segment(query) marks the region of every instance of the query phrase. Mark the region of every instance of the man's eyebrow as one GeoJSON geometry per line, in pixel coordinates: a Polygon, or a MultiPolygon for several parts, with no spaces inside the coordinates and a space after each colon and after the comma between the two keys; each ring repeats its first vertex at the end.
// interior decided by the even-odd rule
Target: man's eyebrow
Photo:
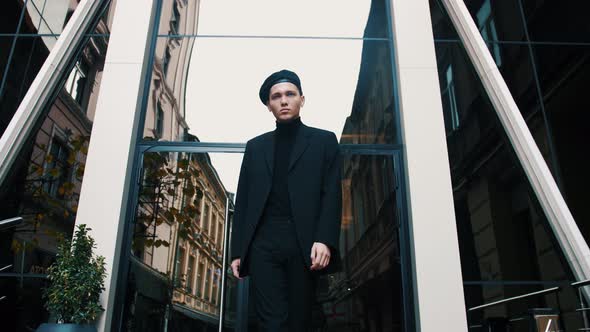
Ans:
{"type": "Polygon", "coordinates": [[[284,94],[293,93],[295,94],[296,92],[297,91],[293,89],[293,90],[277,91],[273,93],[272,92],[270,96],[274,96],[283,94],[284,92],[284,94]]]}

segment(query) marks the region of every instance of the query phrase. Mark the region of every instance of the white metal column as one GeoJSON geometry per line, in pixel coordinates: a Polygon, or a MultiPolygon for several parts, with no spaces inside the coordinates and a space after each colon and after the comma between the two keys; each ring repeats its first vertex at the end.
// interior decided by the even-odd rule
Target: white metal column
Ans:
{"type": "Polygon", "coordinates": [[[109,331],[111,324],[116,287],[116,278],[119,265],[117,259],[120,253],[129,191],[129,178],[132,171],[133,156],[139,124],[141,102],[144,91],[144,80],[150,43],[150,26],[156,7],[157,0],[117,1],[96,111],[89,148],[76,221],[76,224],[87,224],[91,229],[97,245],[97,254],[103,255],[106,259],[108,276],[105,285],[106,289],[101,296],[101,303],[107,309],[97,324],[98,331],[109,331]]]}
{"type": "MultiPolygon", "coordinates": [[[[529,129],[518,108],[498,68],[470,14],[467,9],[463,0],[443,0],[444,5],[458,33],[501,122],[520,161],[559,244],[577,280],[583,280],[590,279],[590,250],[579,229],[545,161],[532,136],[529,129]]],[[[586,294],[588,298],[588,291],[585,287],[586,294]]]]}
{"type": "Polygon", "coordinates": [[[428,0],[391,0],[392,22],[395,57],[399,90],[399,100],[404,151],[409,215],[413,270],[415,279],[416,327],[418,331],[467,331],[467,325],[452,190],[442,107],[429,5],[428,0]]]}

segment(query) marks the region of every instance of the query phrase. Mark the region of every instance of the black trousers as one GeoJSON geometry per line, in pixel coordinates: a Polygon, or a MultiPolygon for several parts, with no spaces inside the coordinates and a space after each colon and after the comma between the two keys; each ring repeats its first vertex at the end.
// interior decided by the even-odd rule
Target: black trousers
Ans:
{"type": "Polygon", "coordinates": [[[259,225],[250,248],[249,267],[251,281],[253,285],[255,306],[258,319],[259,331],[286,332],[298,332],[311,331],[312,307],[315,294],[316,275],[311,272],[304,262],[301,250],[296,239],[295,226],[291,220],[278,220],[269,219],[261,221],[259,225]]]}

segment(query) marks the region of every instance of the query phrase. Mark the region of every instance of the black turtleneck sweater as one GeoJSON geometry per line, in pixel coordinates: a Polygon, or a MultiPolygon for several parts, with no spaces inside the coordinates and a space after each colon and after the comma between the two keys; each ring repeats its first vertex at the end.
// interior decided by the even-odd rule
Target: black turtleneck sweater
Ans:
{"type": "Polygon", "coordinates": [[[272,184],[271,190],[267,200],[263,215],[269,217],[276,219],[286,219],[291,217],[291,208],[288,190],[287,176],[290,159],[295,141],[296,135],[302,124],[299,117],[288,122],[283,123],[279,122],[276,123],[274,152],[274,164],[272,184]]]}

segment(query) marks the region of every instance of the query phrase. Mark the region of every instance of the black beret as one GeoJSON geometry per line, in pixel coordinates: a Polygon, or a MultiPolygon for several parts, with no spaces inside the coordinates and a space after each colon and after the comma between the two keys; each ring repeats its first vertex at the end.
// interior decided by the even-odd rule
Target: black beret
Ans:
{"type": "Polygon", "coordinates": [[[266,105],[269,99],[270,90],[272,86],[279,83],[288,82],[294,84],[298,89],[300,94],[303,95],[300,80],[297,74],[291,71],[283,69],[283,70],[274,73],[267,77],[260,88],[259,97],[262,103],[266,105]]]}

